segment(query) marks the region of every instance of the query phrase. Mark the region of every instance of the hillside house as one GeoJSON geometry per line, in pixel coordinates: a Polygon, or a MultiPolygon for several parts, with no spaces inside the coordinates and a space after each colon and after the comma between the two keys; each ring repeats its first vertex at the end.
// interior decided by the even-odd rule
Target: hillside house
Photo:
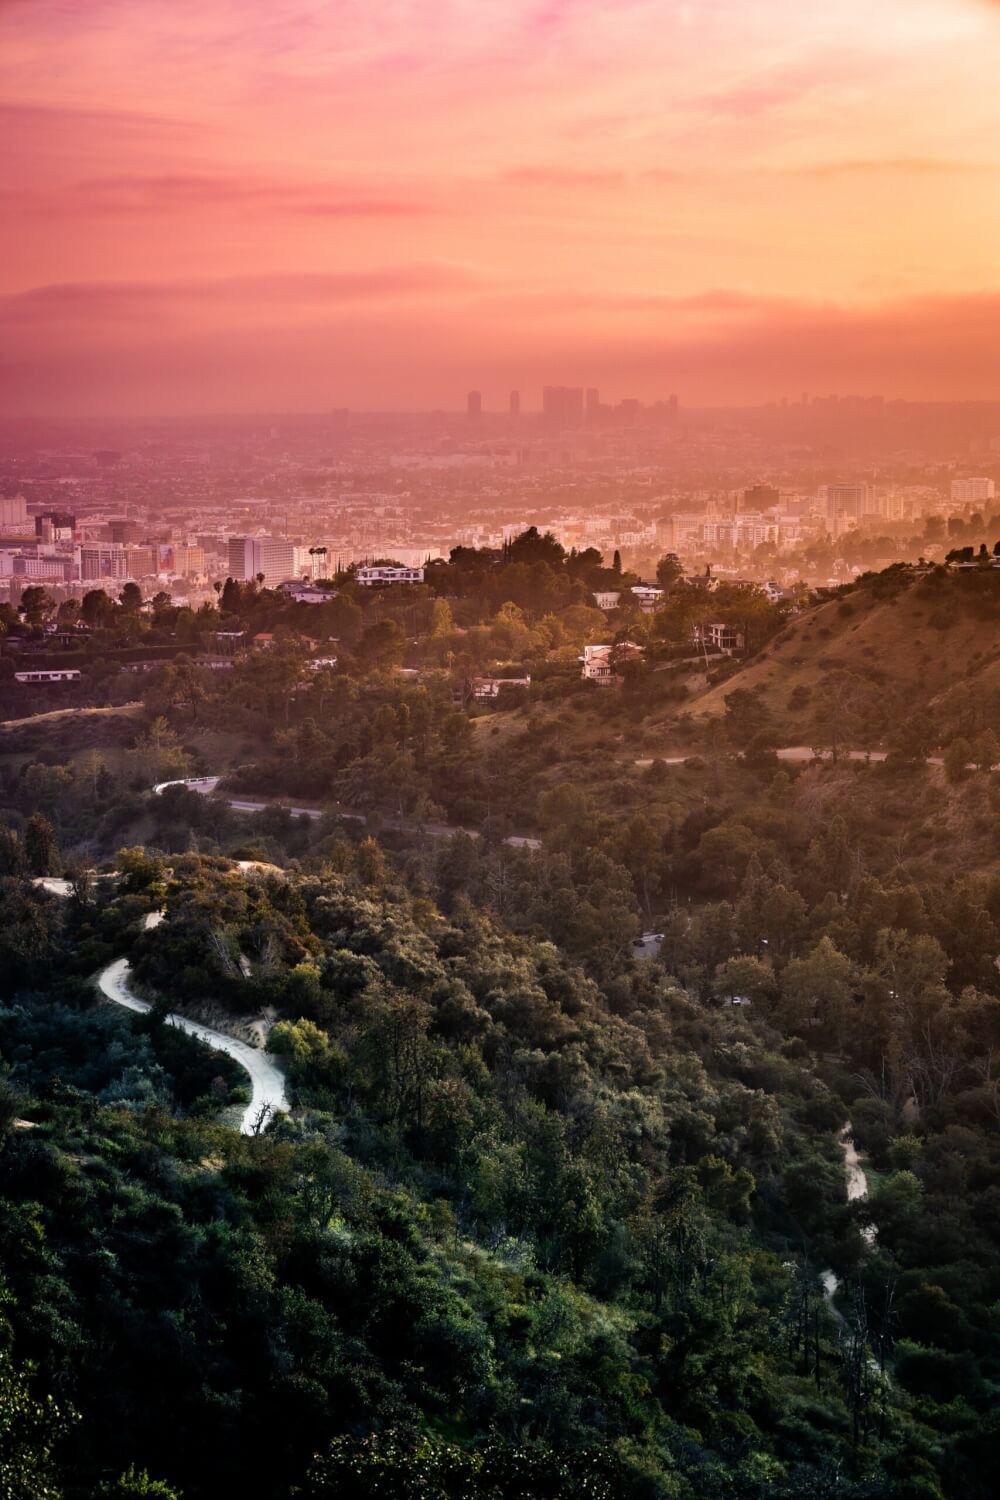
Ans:
{"type": "Polygon", "coordinates": [[[422,584],[424,580],[424,567],[406,567],[395,565],[366,565],[358,568],[355,575],[356,581],[365,587],[384,587],[405,584],[422,584]]]}
{"type": "Polygon", "coordinates": [[[733,655],[744,650],[744,634],[737,627],[721,622],[694,624],[691,642],[697,646],[727,655],[733,655]]]}
{"type": "Polygon", "coordinates": [[[631,593],[643,613],[650,613],[660,606],[664,597],[663,589],[653,585],[640,584],[632,586],[631,593]]]}
{"type": "Polygon", "coordinates": [[[497,699],[500,695],[502,690],[516,688],[530,688],[531,682],[530,674],[522,677],[490,677],[482,676],[473,678],[473,697],[478,700],[490,700],[497,699]]]}
{"type": "Polygon", "coordinates": [[[53,683],[76,682],[81,681],[81,672],[76,669],[63,669],[59,670],[41,670],[14,672],[14,679],[21,683],[53,683]]]}
{"type": "Polygon", "coordinates": [[[279,585],[279,591],[289,602],[316,605],[328,603],[337,597],[337,590],[319,587],[307,581],[296,579],[289,579],[279,585]]]}
{"type": "Polygon", "coordinates": [[[627,641],[614,644],[598,644],[585,646],[583,655],[579,658],[582,664],[581,674],[584,680],[596,682],[598,686],[614,686],[620,682],[621,668],[627,664],[640,660],[643,655],[643,648],[632,642],[627,641]]]}

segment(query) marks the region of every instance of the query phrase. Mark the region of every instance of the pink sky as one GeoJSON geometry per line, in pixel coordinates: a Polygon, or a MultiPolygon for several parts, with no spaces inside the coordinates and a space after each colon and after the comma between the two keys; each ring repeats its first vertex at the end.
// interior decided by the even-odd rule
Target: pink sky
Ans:
{"type": "Polygon", "coordinates": [[[358,0],[0,0],[0,236],[0,400],[6,412],[147,414],[275,408],[459,406],[469,385],[498,407],[515,385],[531,406],[543,381],[600,385],[608,396],[754,401],[805,389],[945,397],[1000,396],[1000,89],[1000,5],[976,0],[358,0]]]}

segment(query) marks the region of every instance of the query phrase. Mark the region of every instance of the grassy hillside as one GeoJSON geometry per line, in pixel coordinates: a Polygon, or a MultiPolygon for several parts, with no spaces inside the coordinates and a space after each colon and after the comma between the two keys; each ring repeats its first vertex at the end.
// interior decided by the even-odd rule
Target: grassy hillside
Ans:
{"type": "Polygon", "coordinates": [[[968,730],[957,723],[971,692],[983,706],[982,719],[995,721],[1000,692],[1000,574],[919,576],[891,571],[864,581],[840,599],[828,601],[795,617],[769,645],[734,674],[694,695],[687,707],[700,720],[724,714],[726,697],[739,687],[762,695],[786,743],[807,742],[829,674],[847,671],[876,691],[884,727],[900,714],[908,716],[919,710],[934,712],[944,727],[968,730]]]}
{"type": "Polygon", "coordinates": [[[29,754],[39,749],[70,755],[83,750],[116,747],[136,733],[142,710],[140,703],[98,708],[66,708],[0,723],[0,757],[29,754]]]}

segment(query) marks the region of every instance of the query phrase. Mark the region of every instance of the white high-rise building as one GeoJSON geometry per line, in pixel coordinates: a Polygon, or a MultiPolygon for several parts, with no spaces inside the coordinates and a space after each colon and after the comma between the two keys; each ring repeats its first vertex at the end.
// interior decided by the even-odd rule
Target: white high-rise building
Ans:
{"type": "Polygon", "coordinates": [[[951,500],[956,503],[964,504],[977,503],[994,500],[996,493],[996,486],[994,480],[984,477],[971,477],[951,480],[951,500]]]}
{"type": "Polygon", "coordinates": [[[295,574],[299,549],[286,539],[269,537],[233,537],[228,540],[228,568],[230,576],[240,581],[250,581],[262,573],[266,585],[271,587],[295,574]]]}
{"type": "Polygon", "coordinates": [[[834,484],[826,486],[826,512],[828,529],[833,536],[839,535],[850,526],[857,523],[871,509],[870,486],[864,482],[856,484],[834,484]]]}

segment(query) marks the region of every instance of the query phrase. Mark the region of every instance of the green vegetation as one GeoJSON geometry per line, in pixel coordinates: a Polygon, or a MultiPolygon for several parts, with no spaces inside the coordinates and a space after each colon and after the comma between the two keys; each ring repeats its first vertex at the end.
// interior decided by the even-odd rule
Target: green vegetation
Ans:
{"type": "MultiPolygon", "coordinates": [[[[446,666],[411,682],[363,651],[323,677],[280,650],[210,678],[176,662],[150,681],[125,743],[33,743],[26,724],[5,756],[0,843],[0,1263],[4,1267],[0,1495],[339,1497],[681,1500],[985,1500],[995,1492],[1000,1309],[1000,877],[990,647],[976,674],[905,676],[920,661],[898,648],[916,746],[855,681],[856,630],[886,630],[888,614],[950,610],[956,632],[993,618],[995,578],[888,572],[797,617],[714,684],[679,676],[647,620],[648,664],[618,690],[590,691],[549,645],[535,697],[500,712],[463,708],[446,666]],[[293,1109],[255,1136],[231,1128],[246,1086],[238,1066],[163,1022],[166,1006],[264,1030],[289,1079],[293,1109]],[[325,804],[324,818],[241,813],[181,786],[153,796],[150,783],[189,770],[228,771],[231,788],[325,804]],[[96,1002],[92,975],[122,955],[154,1010],[140,1017],[96,1002]],[[848,1200],[842,1132],[850,1120],[871,1196],[848,1200]],[[774,747],[800,722],[826,761],[778,761],[774,747]],[[808,656],[779,687],[784,630],[808,656]],[[33,879],[65,872],[70,894],[53,896],[33,879]],[[847,759],[881,738],[888,760],[847,759]],[[634,945],[640,932],[662,933],[653,957],[634,945]],[[540,848],[505,845],[509,832],[536,834],[540,848]],[[444,820],[478,834],[430,836],[444,820]]],[[[464,596],[439,591],[428,607],[427,652],[469,624],[464,596]]],[[[541,633],[544,616],[527,603],[502,627],[541,633]]],[[[565,582],[569,563],[501,558],[495,568],[543,567],[565,582]]],[[[882,699],[898,705],[887,655],[882,699]]]]}

